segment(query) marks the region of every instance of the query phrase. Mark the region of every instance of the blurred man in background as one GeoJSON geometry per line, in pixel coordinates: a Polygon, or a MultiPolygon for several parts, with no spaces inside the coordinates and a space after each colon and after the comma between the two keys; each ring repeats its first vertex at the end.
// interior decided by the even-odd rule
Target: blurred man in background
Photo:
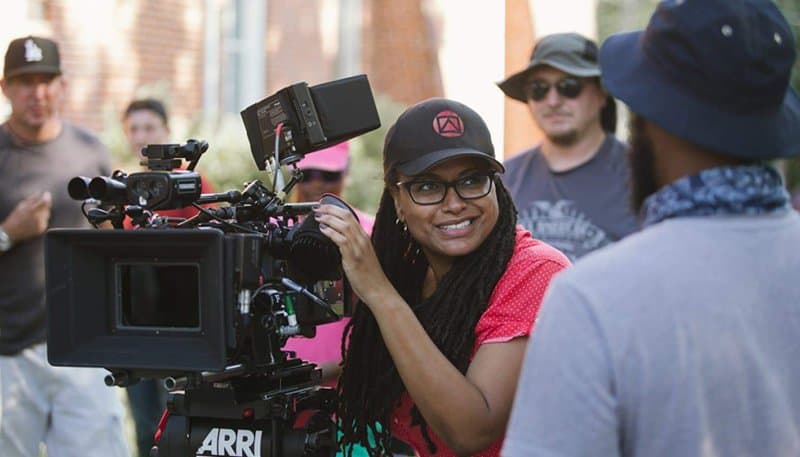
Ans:
{"type": "Polygon", "coordinates": [[[636,230],[637,224],[628,204],[629,196],[625,163],[626,148],[614,135],[616,127],[616,111],[614,99],[607,94],[600,83],[600,70],[597,60],[597,47],[594,42],[576,33],[562,33],[545,36],[537,42],[527,67],[498,84],[508,97],[527,104],[534,120],[544,134],[542,142],[507,161],[504,180],[519,211],[519,222],[537,238],[559,249],[573,261],[594,250],[618,240],[636,230]]]}
{"type": "MultiPolygon", "coordinates": [[[[303,173],[303,178],[296,188],[295,201],[302,202],[319,201],[322,196],[327,193],[342,196],[344,191],[349,163],[349,143],[344,142],[328,148],[308,154],[296,165],[303,173]]],[[[353,207],[363,228],[370,234],[375,218],[353,207]]]]}
{"type": "Polygon", "coordinates": [[[70,199],[66,191],[68,180],[77,175],[94,176],[110,174],[110,160],[106,148],[89,132],[60,119],[66,84],[62,75],[58,46],[53,40],[31,36],[12,40],[5,54],[2,91],[11,103],[11,116],[0,128],[0,293],[0,453],[5,457],[29,457],[39,455],[39,444],[45,442],[49,456],[128,456],[121,425],[122,409],[116,390],[104,386],[105,369],[57,367],[49,366],[45,341],[46,332],[44,232],[51,227],[89,228],[89,224],[82,215],[80,202],[70,199]]]}
{"type": "MultiPolygon", "coordinates": [[[[170,144],[170,132],[168,112],[161,101],[150,98],[131,101],[124,112],[122,121],[124,133],[132,156],[136,157],[141,161],[146,159],[142,154],[142,150],[149,144],[170,144]]],[[[184,219],[192,217],[198,213],[198,209],[191,207],[168,210],[157,210],[156,212],[161,216],[184,219]]],[[[214,187],[209,180],[201,174],[202,186],[201,193],[214,193],[214,187]]],[[[125,219],[126,228],[130,228],[130,220],[125,219]]],[[[140,171],[145,171],[147,167],[143,166],[140,171]]]]}
{"type": "Polygon", "coordinates": [[[170,139],[170,131],[168,114],[164,105],[161,101],[150,98],[132,100],[125,109],[122,120],[124,133],[132,155],[140,159],[144,159],[140,152],[149,144],[167,144],[170,139]]]}

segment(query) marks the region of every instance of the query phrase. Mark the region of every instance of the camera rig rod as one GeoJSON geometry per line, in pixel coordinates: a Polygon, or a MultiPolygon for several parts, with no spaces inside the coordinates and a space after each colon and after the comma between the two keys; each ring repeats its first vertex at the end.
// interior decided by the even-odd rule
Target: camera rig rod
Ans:
{"type": "MultiPolygon", "coordinates": [[[[198,383],[209,383],[221,381],[233,377],[241,375],[247,372],[247,367],[242,364],[234,364],[226,367],[223,371],[217,372],[201,372],[197,378],[198,383]]],[[[169,391],[181,390],[190,384],[190,379],[188,376],[178,377],[166,377],[163,382],[164,387],[169,391]]]]}
{"type": "Polygon", "coordinates": [[[219,193],[203,194],[196,200],[195,204],[203,204],[225,202],[233,203],[237,203],[242,200],[242,193],[237,190],[226,191],[228,192],[219,193]]]}

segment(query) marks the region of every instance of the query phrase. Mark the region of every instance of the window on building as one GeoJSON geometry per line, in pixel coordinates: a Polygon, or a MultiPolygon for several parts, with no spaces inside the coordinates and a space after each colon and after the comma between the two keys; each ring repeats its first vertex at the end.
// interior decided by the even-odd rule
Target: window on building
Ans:
{"type": "Polygon", "coordinates": [[[239,113],[242,109],[265,96],[266,78],[266,47],[265,47],[267,0],[260,1],[246,0],[205,0],[205,20],[203,94],[203,110],[206,116],[213,119],[224,113],[239,113]]]}
{"type": "Polygon", "coordinates": [[[247,0],[229,0],[225,5],[221,15],[222,22],[221,73],[221,109],[225,112],[237,113],[249,105],[265,96],[266,78],[266,49],[264,45],[266,22],[266,2],[255,2],[247,0]]]}

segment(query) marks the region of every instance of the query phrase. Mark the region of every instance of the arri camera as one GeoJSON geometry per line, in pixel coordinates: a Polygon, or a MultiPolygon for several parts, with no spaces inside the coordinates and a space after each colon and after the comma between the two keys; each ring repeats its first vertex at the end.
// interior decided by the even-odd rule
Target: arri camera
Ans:
{"type": "MultiPolygon", "coordinates": [[[[362,75],[313,86],[298,82],[241,111],[253,157],[259,169],[271,168],[276,176],[283,166],[292,176],[281,190],[254,180],[239,190],[201,195],[201,177],[194,169],[208,145],[191,139],[186,144],[149,145],[142,151],[149,171],[129,174],[119,171],[108,177],[76,177],[68,185],[70,197],[84,201],[83,213],[93,225],[110,224],[117,230],[53,229],[46,234],[46,273],[48,320],[48,358],[52,365],[102,367],[110,371],[105,384],[125,387],[145,378],[159,378],[171,393],[166,410],[158,426],[151,457],[245,456],[249,457],[334,455],[336,448],[335,425],[331,417],[335,407],[335,392],[320,386],[321,371],[315,366],[281,349],[292,336],[314,337],[316,325],[339,319],[351,295],[342,276],[339,249],[321,233],[310,209],[317,202],[287,203],[284,198],[303,175],[294,164],[307,154],[379,127],[380,123],[367,77],[362,75]],[[194,206],[199,214],[185,220],[161,216],[157,211],[194,206]],[[301,426],[296,418],[311,416],[301,426]]],[[[350,208],[335,196],[327,195],[322,201],[350,208]]]]}

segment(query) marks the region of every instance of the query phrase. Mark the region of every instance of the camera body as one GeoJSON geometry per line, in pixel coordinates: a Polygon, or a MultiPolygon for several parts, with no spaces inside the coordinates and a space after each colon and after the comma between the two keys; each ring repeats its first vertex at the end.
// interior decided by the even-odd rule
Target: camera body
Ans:
{"type": "MultiPolygon", "coordinates": [[[[275,225],[264,234],[226,233],[219,229],[119,230],[92,230],[56,229],[49,232],[46,240],[49,317],[54,324],[49,329],[48,357],[52,365],[105,367],[114,372],[127,372],[129,381],[138,377],[178,377],[204,371],[220,371],[233,364],[273,361],[283,355],[279,350],[288,337],[297,335],[314,336],[315,326],[337,319],[332,310],[328,313],[302,293],[287,287],[281,280],[291,280],[287,262],[291,232],[275,225]],[[287,302],[291,302],[294,312],[287,311],[287,302]]],[[[298,279],[311,293],[332,297],[322,286],[339,278],[331,277],[310,283],[298,279]]]]}
{"type": "MultiPolygon", "coordinates": [[[[292,85],[242,111],[256,166],[263,170],[271,163],[274,174],[291,165],[291,179],[281,190],[252,180],[240,190],[201,195],[201,177],[194,169],[209,144],[191,139],[185,144],[149,145],[142,151],[149,171],[129,174],[119,171],[107,177],[76,177],[67,185],[70,197],[84,201],[82,212],[94,226],[109,222],[116,230],[52,229],[46,234],[46,299],[48,311],[48,359],[52,365],[102,367],[110,371],[105,384],[125,387],[143,378],[161,378],[172,394],[155,438],[151,457],[226,455],[235,447],[235,455],[286,456],[332,455],[335,451],[334,391],[320,387],[321,370],[281,348],[293,336],[314,337],[316,326],[340,319],[352,294],[343,278],[338,247],[322,233],[310,210],[319,202],[287,203],[283,199],[303,176],[294,164],[305,155],[381,126],[366,76],[361,75],[311,87],[304,83],[292,85]],[[158,210],[195,206],[199,214],[184,220],[159,216],[158,210]],[[303,428],[296,428],[294,421],[300,411],[318,411],[303,428]],[[186,170],[175,170],[187,161],[186,170]]],[[[325,195],[321,202],[353,210],[337,196],[325,195]]]]}

